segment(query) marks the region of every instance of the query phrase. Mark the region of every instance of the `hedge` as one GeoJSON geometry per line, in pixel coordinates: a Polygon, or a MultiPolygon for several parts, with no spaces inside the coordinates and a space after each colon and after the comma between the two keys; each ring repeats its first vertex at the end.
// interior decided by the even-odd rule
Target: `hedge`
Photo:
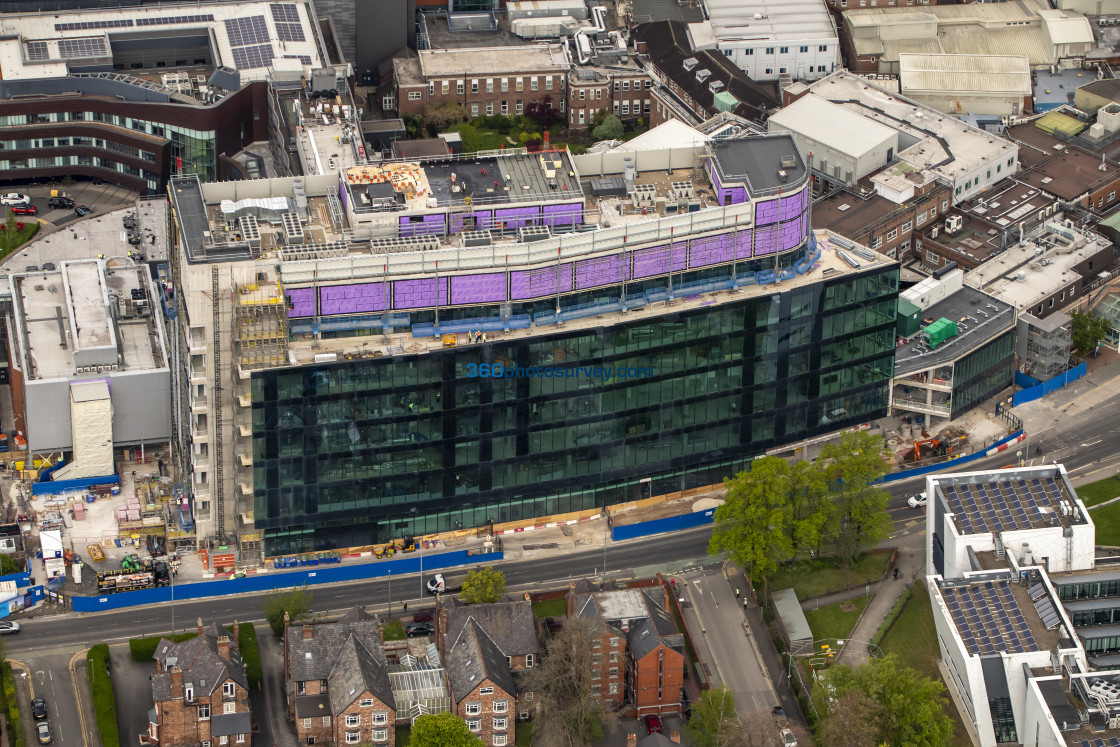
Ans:
{"type": "Polygon", "coordinates": [[[87,654],[87,666],[93,697],[96,716],[102,747],[120,747],[115,698],[107,664],[109,657],[109,649],[107,644],[99,644],[90,648],[87,654]]]}
{"type": "MultiPolygon", "coordinates": [[[[255,628],[252,623],[239,623],[238,643],[250,690],[260,690],[262,674],[261,663],[255,628]]],[[[232,634],[232,626],[228,626],[227,630],[232,634]]]]}
{"type": "Polygon", "coordinates": [[[882,640],[901,613],[907,602],[911,597],[913,593],[912,589],[907,588],[900,596],[869,643],[878,647],[882,640]]]}
{"type": "Polygon", "coordinates": [[[142,663],[152,662],[159,642],[165,637],[173,642],[181,642],[196,637],[197,632],[188,632],[162,636],[135,638],[129,640],[129,646],[132,659],[137,662],[142,663]]]}
{"type": "Polygon", "coordinates": [[[8,661],[1,662],[3,684],[2,688],[6,715],[8,726],[9,743],[10,747],[25,747],[26,741],[17,699],[12,668],[8,661]]]}

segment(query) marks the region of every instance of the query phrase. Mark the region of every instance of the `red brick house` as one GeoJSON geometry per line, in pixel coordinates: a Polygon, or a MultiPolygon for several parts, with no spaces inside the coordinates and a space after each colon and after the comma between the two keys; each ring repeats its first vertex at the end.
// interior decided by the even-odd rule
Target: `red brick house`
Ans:
{"type": "Polygon", "coordinates": [[[285,627],[284,648],[286,692],[289,718],[295,724],[297,736],[302,744],[368,744],[394,746],[395,702],[381,645],[381,622],[357,606],[337,620],[285,627]]]}
{"type": "Polygon", "coordinates": [[[233,624],[234,636],[232,642],[226,631],[215,623],[205,630],[199,618],[197,637],[178,643],[161,638],[154,655],[158,668],[151,680],[154,707],[149,711],[149,732],[140,735],[140,743],[166,747],[250,747],[253,731],[246,676],[237,643],[237,623],[233,624]]]}
{"type": "Polygon", "coordinates": [[[681,692],[684,685],[685,660],[683,635],[678,632],[666,606],[665,592],[661,585],[595,592],[587,582],[571,583],[567,598],[567,616],[579,615],[599,620],[606,627],[592,652],[593,694],[598,696],[605,711],[630,716],[681,713],[681,692]]]}

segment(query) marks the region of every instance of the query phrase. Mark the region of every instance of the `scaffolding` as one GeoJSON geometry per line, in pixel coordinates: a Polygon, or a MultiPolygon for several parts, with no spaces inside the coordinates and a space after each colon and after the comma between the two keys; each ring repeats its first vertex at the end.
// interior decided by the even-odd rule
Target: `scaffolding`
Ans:
{"type": "Polygon", "coordinates": [[[1072,338],[1071,324],[1063,314],[1064,322],[1059,324],[1034,323],[1028,319],[1027,331],[1026,352],[1022,365],[1028,375],[1041,381],[1046,381],[1065,372],[1069,367],[1072,338]]]}
{"type": "Polygon", "coordinates": [[[283,365],[287,362],[289,337],[287,311],[284,294],[278,284],[265,283],[261,277],[258,282],[239,285],[235,288],[234,303],[234,344],[240,368],[248,370],[283,365]]]}

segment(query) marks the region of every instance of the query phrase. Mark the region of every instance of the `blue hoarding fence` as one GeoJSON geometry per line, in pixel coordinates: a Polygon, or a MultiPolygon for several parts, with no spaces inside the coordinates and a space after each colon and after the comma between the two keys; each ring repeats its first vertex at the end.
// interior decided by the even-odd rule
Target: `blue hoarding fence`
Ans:
{"type": "MultiPolygon", "coordinates": [[[[235,579],[178,584],[174,584],[174,600],[180,601],[311,585],[342,582],[418,573],[422,566],[424,571],[435,571],[457,566],[476,563],[493,563],[503,559],[504,553],[498,552],[471,556],[466,550],[444,553],[419,555],[398,560],[348,565],[329,566],[294,572],[268,573],[235,579]]],[[[172,599],[172,587],[162,587],[93,597],[72,596],[73,610],[81,612],[104,611],[142,605],[169,603],[172,599]]]]}
{"type": "Polygon", "coordinates": [[[997,441],[987,448],[967,455],[923,467],[901,472],[891,473],[881,478],[878,483],[888,483],[915,477],[934,472],[957,467],[984,457],[995,451],[1003,450],[999,447],[1006,448],[1012,442],[1020,438],[1024,431],[1020,429],[997,441]]]}
{"type": "Polygon", "coordinates": [[[714,519],[714,508],[677,516],[671,516],[644,522],[619,526],[611,526],[611,536],[613,541],[617,541],[686,529],[713,523],[714,519]]]}
{"type": "Polygon", "coordinates": [[[1087,372],[1087,362],[1082,363],[1061,374],[1043,382],[1039,382],[1035,379],[1017,372],[1015,376],[1015,383],[1020,386],[1027,386],[1013,395],[1013,402],[1015,406],[1036,400],[1052,392],[1076,381],[1085,376],[1087,372]]]}

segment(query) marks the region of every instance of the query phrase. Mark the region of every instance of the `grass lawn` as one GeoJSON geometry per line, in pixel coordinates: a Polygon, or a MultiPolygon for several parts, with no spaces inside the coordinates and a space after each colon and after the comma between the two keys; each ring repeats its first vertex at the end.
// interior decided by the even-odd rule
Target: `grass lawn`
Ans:
{"type": "Polygon", "coordinates": [[[516,747],[530,747],[532,743],[533,728],[531,723],[516,723],[515,741],[516,747]]]}
{"type": "Polygon", "coordinates": [[[404,628],[402,624],[399,620],[389,620],[383,626],[383,637],[385,641],[404,640],[406,637],[404,628]]]}
{"type": "Polygon", "coordinates": [[[1087,506],[1092,506],[1120,496],[1120,480],[1115,477],[1110,477],[1076,488],[1077,494],[1087,506]]]}
{"type": "MultiPolygon", "coordinates": [[[[883,639],[881,646],[884,654],[894,653],[904,665],[911,667],[933,679],[942,680],[937,664],[940,654],[928,591],[923,585],[917,585],[913,587],[914,593],[883,639]]],[[[952,743],[955,747],[969,747],[971,743],[957,709],[946,691],[945,697],[948,702],[945,710],[954,719],[954,731],[952,743]]]]}
{"type": "Polygon", "coordinates": [[[1090,511],[1091,516],[1096,526],[1096,545],[1113,546],[1120,546],[1120,501],[1090,511]]]}
{"type": "Polygon", "coordinates": [[[0,260],[27,242],[38,232],[40,225],[34,216],[17,216],[18,222],[23,224],[23,229],[15,232],[13,237],[9,236],[6,228],[0,231],[0,260]]]}
{"type": "Polygon", "coordinates": [[[770,581],[770,590],[794,588],[799,599],[803,599],[865,583],[869,578],[873,582],[881,577],[889,557],[889,553],[865,553],[852,568],[845,568],[833,557],[800,560],[781,567],[770,581]]]}
{"type": "Polygon", "coordinates": [[[504,143],[508,147],[513,147],[506,142],[505,137],[495,130],[475,126],[468,123],[464,123],[454,126],[453,130],[459,132],[462,138],[464,152],[472,152],[482,150],[499,150],[504,143]]]}
{"type": "Polygon", "coordinates": [[[410,725],[395,726],[395,744],[399,747],[408,747],[410,739],[411,729],[410,725]]]}
{"type": "Polygon", "coordinates": [[[87,654],[87,666],[93,697],[97,723],[103,747],[120,747],[114,690],[106,665],[109,655],[108,644],[99,644],[90,648],[87,654]]]}
{"type": "Polygon", "coordinates": [[[805,611],[805,615],[815,640],[824,639],[844,639],[850,635],[860,615],[868,602],[868,596],[862,596],[848,602],[830,605],[817,609],[805,611]]]}
{"type": "Polygon", "coordinates": [[[533,603],[532,606],[534,614],[537,618],[556,617],[561,617],[565,615],[566,611],[566,600],[562,598],[558,599],[548,600],[533,603]]]}
{"type": "MultiPolygon", "coordinates": [[[[261,663],[255,628],[252,623],[239,623],[238,636],[238,644],[250,689],[259,691],[262,676],[261,663]]],[[[226,626],[232,636],[232,626],[226,626]]]]}

